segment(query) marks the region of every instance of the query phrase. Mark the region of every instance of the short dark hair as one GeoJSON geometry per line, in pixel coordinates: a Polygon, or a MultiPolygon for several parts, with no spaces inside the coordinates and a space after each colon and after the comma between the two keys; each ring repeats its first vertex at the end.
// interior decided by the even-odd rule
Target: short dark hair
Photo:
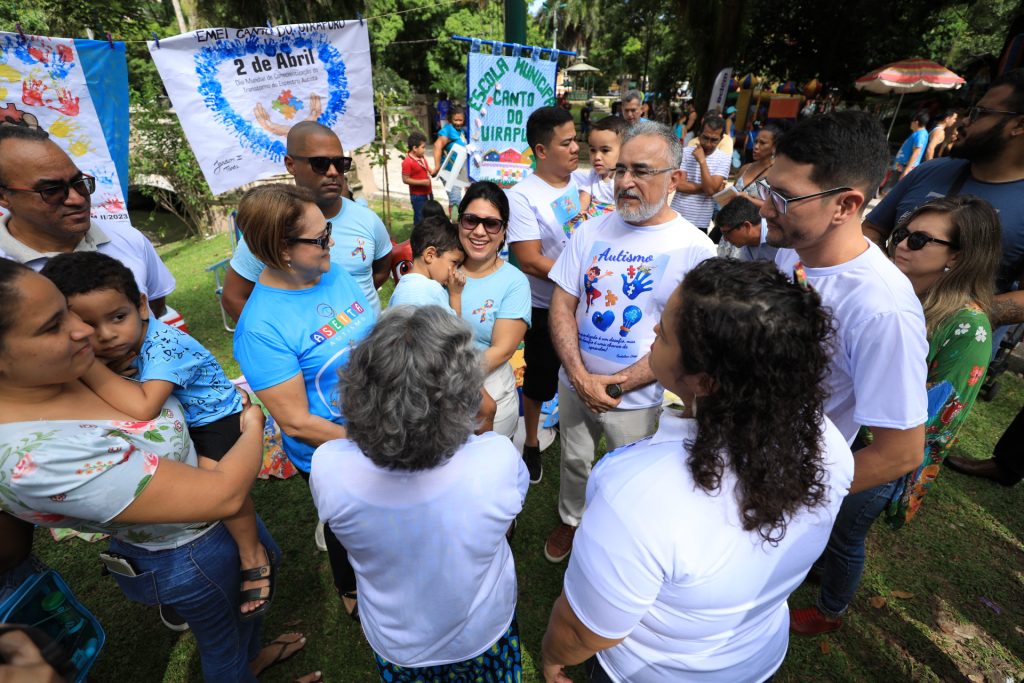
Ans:
{"type": "Polygon", "coordinates": [[[630,125],[622,118],[614,116],[607,116],[595,122],[591,126],[591,132],[598,131],[613,131],[621,140],[630,125]]]}
{"type": "Polygon", "coordinates": [[[433,216],[424,218],[414,226],[410,238],[410,245],[413,258],[419,258],[427,248],[433,246],[439,254],[454,250],[462,251],[462,247],[456,227],[445,216],[437,217],[433,216]]]}
{"type": "Polygon", "coordinates": [[[461,114],[465,117],[465,109],[462,105],[456,104],[451,104],[447,115],[447,119],[449,123],[454,115],[461,114]]]}
{"type": "MultiPolygon", "coordinates": [[[[0,125],[0,147],[8,140],[20,140],[38,142],[46,142],[50,141],[50,136],[43,128],[8,124],[0,125]]],[[[0,186],[3,186],[6,181],[3,177],[2,173],[4,164],[0,164],[0,186]]],[[[4,155],[0,153],[0,160],[4,155]]]]}
{"type": "Polygon", "coordinates": [[[705,127],[713,131],[723,130],[725,127],[725,121],[723,117],[717,114],[710,114],[703,119],[702,124],[702,129],[705,127]]]}
{"type": "Polygon", "coordinates": [[[867,200],[874,196],[885,174],[889,159],[889,149],[885,133],[877,119],[867,112],[846,110],[841,112],[815,115],[802,120],[780,138],[776,148],[776,154],[785,156],[798,163],[813,165],[810,180],[824,189],[843,186],[855,187],[863,191],[867,200]]]}
{"type": "Polygon", "coordinates": [[[720,229],[724,227],[729,228],[734,228],[745,222],[749,222],[754,225],[760,225],[759,208],[745,196],[741,195],[734,198],[721,209],[714,217],[714,225],[720,229]]]}
{"type": "Polygon", "coordinates": [[[527,141],[530,148],[536,152],[537,145],[546,145],[550,143],[555,128],[573,121],[572,114],[563,108],[555,106],[537,108],[529,117],[526,126],[527,141]]]}
{"type": "Polygon", "coordinates": [[[1024,67],[1007,71],[991,83],[990,89],[996,87],[1006,85],[1010,86],[1012,90],[1009,100],[1007,100],[1007,108],[1014,111],[1024,111],[1024,67]]]}
{"type": "Polygon", "coordinates": [[[930,117],[928,113],[924,111],[916,112],[912,117],[912,122],[916,122],[921,128],[926,128],[930,120],[930,117]]]}
{"type": "Polygon", "coordinates": [[[433,199],[429,199],[425,201],[421,210],[421,221],[429,217],[448,217],[448,212],[440,203],[433,199]]]}
{"type": "Polygon", "coordinates": [[[408,151],[426,142],[427,138],[421,131],[412,131],[407,138],[407,143],[408,151]]]}
{"type": "Polygon", "coordinates": [[[98,252],[81,251],[58,254],[50,259],[39,272],[54,283],[66,298],[99,290],[111,290],[121,293],[137,308],[141,303],[141,294],[132,271],[116,259],[98,252]]]}
{"type": "Polygon", "coordinates": [[[743,529],[757,532],[764,541],[775,544],[785,536],[788,521],[800,508],[811,508],[824,504],[827,492],[822,454],[826,391],[824,383],[829,367],[829,347],[833,332],[832,319],[817,293],[789,281],[771,262],[711,258],[689,271],[682,284],[682,301],[675,320],[663,319],[662,325],[672,325],[681,349],[679,374],[708,374],[714,390],[699,400],[696,436],[686,444],[689,454],[687,462],[695,484],[708,493],[718,491],[727,469],[737,478],[735,490],[743,529]]]}
{"type": "Polygon", "coordinates": [[[22,263],[6,258],[0,257],[0,352],[4,346],[4,338],[17,319],[17,306],[21,298],[21,292],[17,282],[22,276],[32,273],[32,269],[22,263]]]}
{"type": "Polygon", "coordinates": [[[460,215],[465,212],[470,203],[478,199],[483,199],[489,202],[497,208],[502,221],[508,224],[510,213],[508,200],[504,191],[496,184],[490,181],[477,181],[470,185],[464,194],[459,206],[460,215]]]}

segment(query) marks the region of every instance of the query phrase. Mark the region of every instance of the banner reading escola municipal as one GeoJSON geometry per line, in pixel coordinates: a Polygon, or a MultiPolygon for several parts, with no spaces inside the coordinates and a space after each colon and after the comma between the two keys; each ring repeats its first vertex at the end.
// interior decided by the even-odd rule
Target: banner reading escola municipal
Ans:
{"type": "Polygon", "coordinates": [[[526,139],[526,122],[532,112],[540,107],[554,105],[557,61],[540,57],[540,48],[533,48],[531,57],[498,55],[471,51],[468,60],[468,118],[470,141],[469,177],[474,180],[491,180],[506,188],[513,186],[532,172],[534,158],[526,139]]]}

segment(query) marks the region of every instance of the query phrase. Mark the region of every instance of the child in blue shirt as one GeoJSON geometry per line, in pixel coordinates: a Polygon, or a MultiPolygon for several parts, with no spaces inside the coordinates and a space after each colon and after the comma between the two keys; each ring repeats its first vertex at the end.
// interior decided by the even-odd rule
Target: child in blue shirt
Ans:
{"type": "MultiPolygon", "coordinates": [[[[215,469],[219,460],[233,447],[240,434],[240,416],[245,406],[242,397],[211,353],[192,337],[152,317],[146,296],[140,293],[131,271],[115,259],[97,252],[75,252],[54,256],[41,271],[67,298],[70,310],[96,330],[90,339],[97,360],[81,379],[106,402],[137,421],[154,420],[171,393],[182,403],[190,436],[196,448],[201,468],[215,469]],[[128,380],[116,373],[135,374],[134,380],[128,380]]],[[[274,577],[266,551],[259,541],[253,499],[248,498],[238,514],[223,521],[239,548],[242,586],[240,605],[241,618],[252,618],[266,613],[273,595],[274,577]]]]}
{"type": "Polygon", "coordinates": [[[414,226],[410,239],[410,243],[413,259],[410,271],[401,277],[391,297],[389,306],[406,305],[422,306],[436,305],[448,310],[457,316],[461,316],[461,296],[466,280],[465,274],[458,269],[465,257],[456,227],[446,217],[427,217],[414,226]]]}

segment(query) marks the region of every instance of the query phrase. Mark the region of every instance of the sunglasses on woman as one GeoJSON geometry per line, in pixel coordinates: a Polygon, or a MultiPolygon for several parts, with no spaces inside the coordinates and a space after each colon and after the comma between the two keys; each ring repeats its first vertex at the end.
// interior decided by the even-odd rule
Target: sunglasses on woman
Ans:
{"type": "Polygon", "coordinates": [[[289,243],[298,243],[315,245],[324,250],[328,249],[330,244],[332,228],[331,222],[327,222],[325,230],[322,236],[317,238],[304,238],[292,237],[285,239],[289,243]]]}
{"type": "Polygon", "coordinates": [[[289,155],[292,159],[308,161],[313,172],[319,175],[324,175],[328,172],[329,168],[333,165],[337,172],[342,174],[348,172],[351,168],[353,160],[352,157],[344,156],[329,157],[325,156],[309,156],[289,155]]]}
{"type": "Polygon", "coordinates": [[[916,251],[921,249],[930,242],[933,242],[947,246],[953,249],[959,249],[958,245],[952,242],[932,237],[923,232],[910,232],[905,226],[897,229],[893,232],[891,237],[893,245],[897,245],[905,239],[907,240],[907,247],[911,250],[916,251]]]}
{"type": "Polygon", "coordinates": [[[505,222],[497,218],[491,217],[483,217],[469,213],[461,214],[459,221],[462,228],[467,231],[473,231],[477,226],[482,224],[485,230],[489,234],[498,234],[505,226],[505,222]]]}

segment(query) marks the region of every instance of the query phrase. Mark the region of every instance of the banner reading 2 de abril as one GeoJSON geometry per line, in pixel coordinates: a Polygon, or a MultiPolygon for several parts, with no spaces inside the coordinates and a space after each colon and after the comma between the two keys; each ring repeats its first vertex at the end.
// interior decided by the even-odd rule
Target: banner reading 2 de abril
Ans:
{"type": "Polygon", "coordinates": [[[203,29],[149,43],[149,49],[187,137],[213,194],[221,194],[257,179],[283,173],[287,131],[301,121],[314,120],[336,131],[347,153],[374,139],[373,99],[369,43],[366,23],[338,21],[268,27],[203,29]]]}
{"type": "MultiPolygon", "coordinates": [[[[468,63],[468,116],[471,155],[469,165],[469,177],[474,180],[489,180],[510,188],[530,174],[533,167],[533,155],[526,139],[526,122],[532,112],[541,107],[555,104],[555,85],[557,62],[544,58],[499,55],[470,51],[468,63]]],[[[533,48],[533,54],[539,55],[541,48],[533,48]]]]}

